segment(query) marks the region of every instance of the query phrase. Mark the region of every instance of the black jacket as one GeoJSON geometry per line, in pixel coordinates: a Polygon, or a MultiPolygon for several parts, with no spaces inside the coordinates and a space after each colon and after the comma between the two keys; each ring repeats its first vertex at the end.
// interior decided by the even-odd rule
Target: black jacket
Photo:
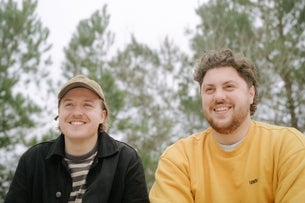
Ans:
{"type": "MultiPolygon", "coordinates": [[[[87,190],[83,198],[84,203],[112,203],[145,202],[149,202],[148,198],[148,194],[142,162],[134,148],[124,143],[117,141],[110,137],[107,133],[104,132],[99,134],[98,141],[98,152],[87,177],[87,190]]],[[[32,147],[26,152],[22,156],[19,161],[12,183],[6,197],[5,203],[67,203],[72,187],[72,180],[70,176],[66,162],[64,160],[64,138],[62,134],[55,140],[38,144],[32,147]]]]}

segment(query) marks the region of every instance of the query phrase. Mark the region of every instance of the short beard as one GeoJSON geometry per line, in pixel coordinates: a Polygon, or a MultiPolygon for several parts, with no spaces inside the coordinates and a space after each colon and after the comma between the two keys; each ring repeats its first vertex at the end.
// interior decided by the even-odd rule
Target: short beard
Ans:
{"type": "Polygon", "coordinates": [[[240,125],[241,121],[241,119],[237,118],[234,117],[232,121],[227,125],[225,126],[221,126],[217,124],[217,123],[212,120],[208,120],[208,122],[213,129],[217,132],[221,134],[230,134],[236,130],[240,125]]]}
{"type": "Polygon", "coordinates": [[[230,134],[240,127],[243,122],[246,118],[249,113],[249,110],[242,110],[244,111],[239,111],[239,112],[233,115],[233,117],[229,123],[224,125],[220,125],[212,119],[209,117],[206,118],[211,127],[217,132],[221,134],[226,134],[226,135],[230,134]]]}

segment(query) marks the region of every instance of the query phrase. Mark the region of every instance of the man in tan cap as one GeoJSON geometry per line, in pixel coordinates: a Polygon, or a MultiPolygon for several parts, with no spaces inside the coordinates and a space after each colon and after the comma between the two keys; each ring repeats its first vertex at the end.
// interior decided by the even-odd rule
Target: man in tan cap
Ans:
{"type": "Polygon", "coordinates": [[[100,85],[96,82],[82,75],[78,75],[73,78],[63,86],[58,95],[58,113],[59,127],[61,134],[57,139],[50,141],[41,143],[32,147],[26,152],[21,157],[5,201],[7,203],[16,203],[20,202],[24,203],[63,202],[87,202],[91,203],[104,202],[148,202],[148,194],[142,162],[137,153],[133,148],[126,144],[115,140],[106,133],[108,120],[108,109],[104,94],[100,85]]]}

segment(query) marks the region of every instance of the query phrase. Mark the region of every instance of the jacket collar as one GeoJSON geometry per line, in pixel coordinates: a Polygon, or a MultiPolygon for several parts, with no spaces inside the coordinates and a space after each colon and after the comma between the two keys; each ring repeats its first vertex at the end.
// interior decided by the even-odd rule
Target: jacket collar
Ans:
{"type": "MultiPolygon", "coordinates": [[[[98,158],[103,158],[111,156],[115,154],[119,151],[119,148],[116,140],[115,140],[111,137],[105,132],[100,132],[98,136],[98,147],[97,145],[98,155],[97,153],[98,158]]],[[[65,145],[64,136],[62,133],[58,138],[54,140],[50,148],[46,157],[46,159],[48,159],[54,156],[58,156],[63,157],[65,156],[65,145]]]]}

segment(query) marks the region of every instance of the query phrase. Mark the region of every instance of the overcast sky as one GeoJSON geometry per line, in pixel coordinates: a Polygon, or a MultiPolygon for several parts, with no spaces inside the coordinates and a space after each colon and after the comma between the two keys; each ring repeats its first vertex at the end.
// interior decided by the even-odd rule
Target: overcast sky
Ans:
{"type": "Polygon", "coordinates": [[[108,6],[108,12],[110,15],[110,23],[109,27],[111,31],[115,33],[115,47],[122,47],[129,42],[131,33],[133,33],[138,41],[149,45],[150,47],[157,48],[165,37],[168,36],[181,46],[183,50],[188,50],[188,39],[184,34],[185,29],[189,27],[193,28],[198,23],[199,19],[195,13],[195,10],[204,0],[39,0],[37,11],[44,25],[50,29],[49,43],[54,44],[51,52],[55,67],[59,66],[63,59],[63,47],[67,46],[72,34],[75,32],[78,22],[83,19],[87,19],[97,10],[102,8],[106,3],[108,6]]]}

